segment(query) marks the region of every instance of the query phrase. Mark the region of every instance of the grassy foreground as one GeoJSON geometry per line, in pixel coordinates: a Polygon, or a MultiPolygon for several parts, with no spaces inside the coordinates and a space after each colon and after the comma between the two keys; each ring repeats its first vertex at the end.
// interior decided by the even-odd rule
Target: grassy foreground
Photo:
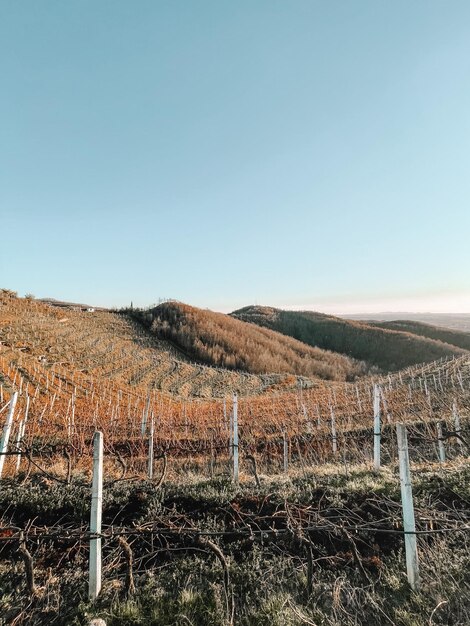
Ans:
{"type": "Polygon", "coordinates": [[[261,477],[260,488],[248,476],[238,488],[225,479],[204,480],[189,477],[184,484],[137,482],[122,482],[104,487],[103,532],[111,535],[103,541],[103,590],[94,606],[87,602],[88,539],[74,534],[79,529],[86,530],[89,513],[89,486],[84,477],[76,476],[69,485],[33,476],[27,483],[2,481],[0,496],[0,624],[57,625],[87,625],[92,617],[102,617],[108,626],[136,625],[238,625],[249,626],[394,624],[404,626],[452,624],[456,626],[470,623],[470,533],[461,527],[468,524],[470,505],[470,470],[467,462],[459,461],[442,468],[414,468],[413,482],[418,529],[435,531],[419,537],[422,586],[419,592],[412,592],[407,583],[403,541],[401,533],[380,531],[401,529],[400,489],[396,468],[385,469],[378,476],[363,466],[347,469],[333,466],[283,477],[261,477]],[[18,540],[8,536],[16,529],[29,529],[25,546],[34,566],[34,591],[28,590],[24,557],[18,540]],[[451,532],[437,532],[446,528],[456,528],[451,532]]]}

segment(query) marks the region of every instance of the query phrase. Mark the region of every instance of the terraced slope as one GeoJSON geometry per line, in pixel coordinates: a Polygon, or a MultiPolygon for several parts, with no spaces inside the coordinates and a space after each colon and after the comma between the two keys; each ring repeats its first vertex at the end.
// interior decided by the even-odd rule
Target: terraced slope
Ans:
{"type": "Polygon", "coordinates": [[[264,374],[270,372],[278,372],[337,381],[353,380],[367,372],[364,364],[349,357],[311,346],[269,329],[255,326],[221,313],[201,309],[177,302],[171,301],[146,311],[137,311],[132,313],[141,321],[160,339],[169,340],[186,354],[197,360],[212,365],[245,371],[254,374],[264,374]]]}
{"type": "MultiPolygon", "coordinates": [[[[260,394],[273,389],[298,389],[300,377],[282,374],[251,375],[246,373],[208,367],[195,363],[167,341],[158,338],[139,323],[127,316],[105,311],[85,312],[57,308],[38,301],[0,296],[0,356],[8,363],[27,359],[46,368],[61,367],[72,375],[76,372],[100,380],[112,382],[121,387],[145,396],[149,388],[185,397],[221,397],[233,392],[242,395],[260,394]]],[[[314,384],[313,380],[302,379],[304,387],[314,384]]]]}
{"type": "Polygon", "coordinates": [[[236,319],[272,329],[310,345],[340,353],[379,367],[385,371],[393,371],[420,363],[430,362],[444,357],[459,356],[466,353],[462,348],[429,338],[401,331],[375,327],[365,323],[343,319],[310,311],[285,311],[269,307],[249,306],[231,313],[231,316],[236,319]]]}

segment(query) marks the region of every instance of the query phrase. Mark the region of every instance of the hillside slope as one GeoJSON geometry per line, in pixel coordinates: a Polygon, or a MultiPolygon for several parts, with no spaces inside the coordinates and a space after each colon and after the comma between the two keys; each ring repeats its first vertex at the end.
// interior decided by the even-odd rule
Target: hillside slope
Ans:
{"type": "Polygon", "coordinates": [[[343,319],[310,311],[285,311],[269,307],[249,306],[231,313],[233,318],[275,330],[312,346],[334,351],[379,367],[386,371],[393,371],[419,363],[429,362],[444,357],[462,355],[465,351],[455,346],[428,338],[401,331],[378,328],[365,323],[343,319]]]}
{"type": "Polygon", "coordinates": [[[470,350],[470,333],[437,326],[430,324],[409,320],[397,320],[388,322],[365,322],[370,326],[391,330],[401,331],[428,338],[456,346],[465,350],[470,350]]]}
{"type": "MultiPolygon", "coordinates": [[[[85,312],[61,308],[38,301],[7,296],[0,289],[0,383],[9,384],[7,371],[10,364],[35,373],[33,377],[42,376],[43,381],[51,371],[60,371],[60,376],[70,382],[86,378],[86,384],[103,393],[130,394],[146,398],[150,389],[176,396],[205,398],[222,397],[235,393],[242,396],[262,394],[274,390],[299,389],[299,378],[293,375],[275,374],[256,375],[227,369],[223,370],[194,363],[167,341],[159,338],[127,315],[104,311],[85,312]]],[[[304,387],[312,386],[316,381],[302,378],[304,387]]]]}
{"type": "Polygon", "coordinates": [[[173,301],[167,302],[147,311],[135,311],[134,315],[141,320],[161,339],[170,340],[192,357],[207,364],[259,374],[273,372],[293,374],[330,380],[351,380],[367,372],[364,364],[345,356],[311,346],[269,329],[255,326],[221,313],[216,313],[173,301]]]}

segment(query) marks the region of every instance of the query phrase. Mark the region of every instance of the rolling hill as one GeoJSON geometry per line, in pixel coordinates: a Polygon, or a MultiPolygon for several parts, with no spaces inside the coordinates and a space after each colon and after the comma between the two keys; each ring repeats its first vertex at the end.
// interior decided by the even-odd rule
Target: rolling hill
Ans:
{"type": "Polygon", "coordinates": [[[145,311],[134,311],[133,315],[145,324],[160,339],[170,341],[180,350],[194,359],[209,365],[248,372],[252,374],[264,374],[272,372],[292,374],[329,380],[351,380],[366,373],[366,366],[353,358],[317,347],[313,347],[273,330],[256,326],[224,314],[201,309],[177,302],[171,301],[145,311]]]}
{"type": "MultiPolygon", "coordinates": [[[[194,362],[170,342],[159,338],[129,315],[97,310],[88,312],[44,303],[40,301],[9,296],[0,290],[0,363],[8,369],[10,364],[23,370],[27,380],[26,371],[34,372],[33,379],[40,375],[44,380],[51,371],[60,371],[60,376],[69,381],[83,380],[83,385],[88,384],[103,394],[131,394],[145,398],[150,389],[174,396],[206,398],[221,397],[234,393],[244,396],[258,395],[275,390],[299,389],[299,377],[285,374],[254,375],[239,371],[209,367],[194,362]]],[[[0,367],[0,385],[8,382],[8,373],[0,367]]],[[[315,381],[302,378],[304,386],[311,386],[315,381]]]]}
{"type": "Polygon", "coordinates": [[[461,355],[466,351],[461,348],[442,341],[395,329],[382,328],[361,322],[349,320],[310,311],[286,311],[269,307],[249,306],[231,313],[233,318],[277,331],[312,346],[340,353],[378,367],[385,371],[393,371],[420,363],[429,362],[444,357],[461,355]]]}
{"type": "MultiPolygon", "coordinates": [[[[101,310],[82,311],[0,293],[0,354],[7,368],[9,363],[35,370],[40,366],[46,375],[49,370],[58,369],[71,378],[88,377],[95,387],[113,388],[145,397],[149,388],[180,397],[223,397],[231,393],[247,396],[260,395],[276,390],[298,390],[301,380],[304,387],[318,386],[322,381],[349,381],[381,369],[391,370],[448,356],[467,354],[460,347],[400,330],[392,330],[313,313],[293,313],[258,307],[248,307],[230,316],[172,302],[151,309],[116,312],[101,310]]],[[[415,331],[429,332],[427,328],[415,331]]]]}
{"type": "Polygon", "coordinates": [[[410,320],[396,320],[388,322],[366,322],[371,326],[391,330],[396,330],[410,333],[456,346],[465,350],[470,350],[470,333],[437,326],[431,324],[410,320]]]}

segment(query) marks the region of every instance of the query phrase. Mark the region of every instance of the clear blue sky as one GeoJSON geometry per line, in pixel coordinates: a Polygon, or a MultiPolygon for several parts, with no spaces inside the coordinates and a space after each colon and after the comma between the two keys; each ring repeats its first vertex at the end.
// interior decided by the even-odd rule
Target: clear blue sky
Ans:
{"type": "Polygon", "coordinates": [[[0,120],[0,284],[21,292],[104,305],[149,304],[163,296],[223,311],[254,302],[289,307],[306,306],[347,312],[353,308],[431,308],[470,309],[470,2],[447,1],[181,0],[41,0],[0,0],[0,55],[1,77],[0,120]]]}

